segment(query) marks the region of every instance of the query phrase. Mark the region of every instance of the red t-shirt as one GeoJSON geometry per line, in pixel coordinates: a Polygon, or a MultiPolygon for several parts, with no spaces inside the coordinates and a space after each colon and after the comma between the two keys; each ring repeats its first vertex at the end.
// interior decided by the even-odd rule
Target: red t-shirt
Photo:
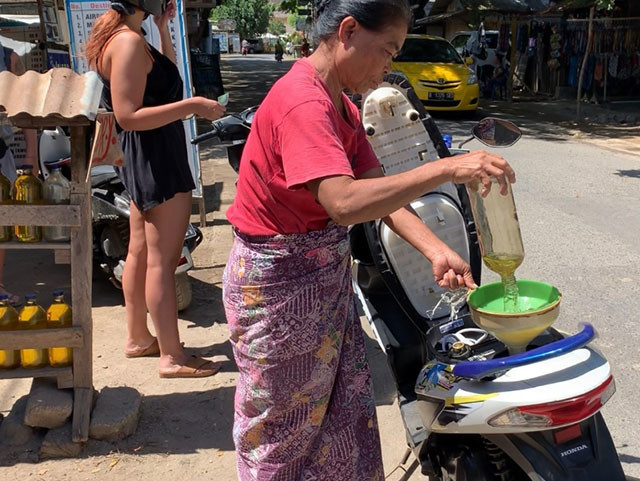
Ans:
{"type": "Polygon", "coordinates": [[[303,59],[296,62],[288,73],[277,81],[254,116],[251,131],[243,152],[234,203],[227,212],[227,217],[233,226],[242,233],[253,236],[301,233],[323,229],[329,220],[329,216],[305,185],[309,180],[342,175],[357,178],[365,172],[380,165],[366,137],[356,106],[343,93],[343,99],[348,121],[340,115],[325,84],[309,60],[303,59]]]}

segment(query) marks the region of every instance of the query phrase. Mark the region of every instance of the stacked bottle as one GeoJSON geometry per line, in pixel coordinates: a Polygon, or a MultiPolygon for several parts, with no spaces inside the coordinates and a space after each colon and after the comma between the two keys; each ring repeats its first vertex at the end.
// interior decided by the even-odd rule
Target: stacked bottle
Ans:
{"type": "MultiPolygon", "coordinates": [[[[32,330],[47,329],[46,312],[36,302],[36,298],[35,294],[27,294],[25,297],[26,303],[20,312],[18,320],[19,329],[24,330],[32,330]]],[[[48,365],[48,349],[22,349],[20,352],[21,363],[22,367],[29,369],[41,368],[48,365]]]]}
{"type": "MultiPolygon", "coordinates": [[[[64,301],[64,294],[62,290],[57,290],[53,292],[53,302],[47,310],[46,315],[47,328],[53,329],[60,328],[68,328],[72,326],[72,312],[71,307],[64,301]]],[[[72,349],[67,347],[51,347],[49,350],[49,362],[52,367],[62,367],[71,366],[73,362],[73,356],[72,349]]]]}
{"type": "MultiPolygon", "coordinates": [[[[9,296],[6,294],[0,294],[0,331],[18,330],[18,312],[8,303],[9,296]]],[[[12,369],[20,366],[20,350],[0,350],[0,369],[12,369]]]]}
{"type": "MultiPolygon", "coordinates": [[[[51,167],[51,172],[44,183],[43,192],[45,203],[50,205],[69,204],[70,198],[71,184],[62,173],[60,165],[55,165],[51,167]]],[[[70,228],[61,226],[48,226],[44,228],[44,239],[50,242],[68,242],[70,239],[70,228]]]]}
{"type": "MultiPolygon", "coordinates": [[[[23,165],[18,171],[18,176],[14,183],[14,199],[16,204],[38,205],[42,204],[43,196],[43,185],[41,181],[33,175],[33,167],[30,165],[23,165]]],[[[42,228],[39,226],[15,226],[15,235],[18,241],[31,243],[42,241],[42,228]]]]}

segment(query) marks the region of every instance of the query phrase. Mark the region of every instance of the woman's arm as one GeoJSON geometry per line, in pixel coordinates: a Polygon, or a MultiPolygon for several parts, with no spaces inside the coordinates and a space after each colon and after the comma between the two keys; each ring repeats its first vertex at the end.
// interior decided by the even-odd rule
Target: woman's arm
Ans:
{"type": "MultiPolygon", "coordinates": [[[[408,205],[382,218],[382,219],[394,232],[405,240],[425,256],[432,263],[434,279],[440,287],[454,289],[461,286],[466,286],[470,288],[475,288],[470,266],[454,252],[429,229],[409,205],[408,205]]],[[[380,168],[367,171],[361,178],[379,178],[383,176],[380,168]]]]}
{"type": "Polygon", "coordinates": [[[143,131],[158,128],[193,114],[212,120],[219,118],[226,109],[215,101],[201,97],[195,97],[164,105],[152,107],[142,107],[142,103],[148,74],[152,67],[152,62],[148,55],[146,42],[141,36],[132,31],[119,34],[107,47],[104,54],[104,65],[107,71],[102,73],[110,82],[114,114],[119,125],[125,130],[143,131]]]}
{"type": "Polygon", "coordinates": [[[334,221],[345,226],[385,217],[402,208],[423,194],[448,181],[458,183],[481,182],[484,186],[483,195],[487,194],[491,187],[491,177],[496,177],[501,187],[501,192],[506,193],[506,178],[515,183],[515,174],[506,161],[498,156],[481,151],[469,153],[431,162],[407,172],[380,178],[363,178],[355,180],[347,176],[326,177],[309,181],[306,185],[334,221]]]}
{"type": "Polygon", "coordinates": [[[161,38],[161,53],[170,59],[175,64],[177,64],[176,53],[172,42],[168,24],[169,22],[176,14],[177,7],[176,6],[175,0],[170,0],[167,4],[166,9],[160,17],[154,17],[154,21],[159,31],[161,38]]]}

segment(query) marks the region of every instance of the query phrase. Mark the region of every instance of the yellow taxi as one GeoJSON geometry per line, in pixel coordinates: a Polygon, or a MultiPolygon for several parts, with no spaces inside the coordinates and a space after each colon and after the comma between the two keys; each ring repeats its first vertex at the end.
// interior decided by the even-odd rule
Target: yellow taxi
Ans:
{"type": "Polygon", "coordinates": [[[478,108],[479,88],[476,75],[448,41],[440,37],[425,35],[408,35],[400,52],[394,59],[392,65],[395,73],[401,73],[406,76],[421,101],[429,111],[474,111],[478,108]]]}

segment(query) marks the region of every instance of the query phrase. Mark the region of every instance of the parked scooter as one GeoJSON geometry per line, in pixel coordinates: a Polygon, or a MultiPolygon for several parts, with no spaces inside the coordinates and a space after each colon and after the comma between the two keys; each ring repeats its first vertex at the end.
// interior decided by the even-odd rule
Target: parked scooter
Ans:
{"type": "MultiPolygon", "coordinates": [[[[128,248],[129,236],[130,197],[112,166],[99,166],[91,169],[93,247],[94,261],[107,275],[112,284],[118,288],[122,289],[122,277],[128,248]]],[[[45,130],[41,133],[39,141],[39,165],[42,177],[46,179],[49,174],[49,167],[53,164],[62,164],[62,173],[70,180],[70,138],[63,128],[59,127],[55,130],[45,130]]],[[[202,232],[196,227],[189,224],[187,230],[180,260],[175,273],[176,285],[177,307],[179,311],[186,309],[192,301],[192,286],[187,272],[193,268],[192,253],[202,240],[202,232]]]]}
{"type": "Polygon", "coordinates": [[[212,122],[212,130],[199,135],[192,139],[191,143],[195,145],[205,141],[215,139],[217,144],[226,148],[229,164],[237,172],[239,172],[240,162],[245,143],[249,135],[253,118],[259,106],[253,106],[239,113],[226,116],[212,122]]]}
{"type": "MultiPolygon", "coordinates": [[[[586,324],[578,335],[568,336],[550,327],[531,342],[527,352],[510,356],[504,344],[474,324],[466,304],[452,316],[450,306],[438,303],[444,291],[434,283],[430,262],[395,235],[381,220],[353,226],[350,232],[353,261],[354,290],[381,348],[386,355],[397,384],[399,404],[409,447],[405,462],[413,452],[415,460],[403,479],[407,479],[418,468],[433,481],[550,481],[597,480],[624,481],[625,477],[608,429],[599,411],[616,391],[609,363],[590,343],[596,335],[593,327],[586,324]]],[[[427,225],[473,266],[475,283],[480,284],[480,253],[468,199],[462,189],[449,185],[428,193],[412,203],[412,207],[427,225]]],[[[391,84],[405,93],[420,115],[440,158],[450,155],[435,124],[403,79],[389,79],[391,84]]],[[[493,131],[493,147],[516,141],[511,127],[505,135],[510,141],[501,144],[500,135],[493,131]]],[[[475,128],[474,133],[487,132],[482,128],[475,128]]]]}
{"type": "MultiPolygon", "coordinates": [[[[594,480],[624,481],[625,477],[609,432],[599,410],[616,391],[609,363],[590,343],[596,334],[591,326],[585,326],[579,334],[568,337],[551,327],[533,340],[525,354],[509,356],[505,345],[475,325],[465,304],[452,318],[450,306],[438,304],[443,291],[433,280],[431,265],[422,255],[402,241],[381,220],[352,226],[350,232],[353,266],[354,290],[378,343],[385,354],[396,382],[399,404],[409,446],[403,465],[413,453],[415,459],[402,479],[407,481],[418,468],[433,481],[561,481],[594,480]]],[[[481,257],[468,197],[464,187],[449,184],[416,200],[411,205],[422,219],[471,265],[475,281],[480,285],[481,257]]],[[[225,117],[213,122],[213,130],[192,139],[193,144],[215,138],[227,151],[230,164],[237,171],[256,106],[239,114],[225,117]]],[[[404,77],[391,75],[385,80],[405,93],[421,117],[439,158],[451,156],[435,123],[426,112],[404,77]]],[[[511,132],[493,134],[493,145],[517,141],[511,132]]],[[[475,128],[476,133],[488,130],[475,128]]]]}

